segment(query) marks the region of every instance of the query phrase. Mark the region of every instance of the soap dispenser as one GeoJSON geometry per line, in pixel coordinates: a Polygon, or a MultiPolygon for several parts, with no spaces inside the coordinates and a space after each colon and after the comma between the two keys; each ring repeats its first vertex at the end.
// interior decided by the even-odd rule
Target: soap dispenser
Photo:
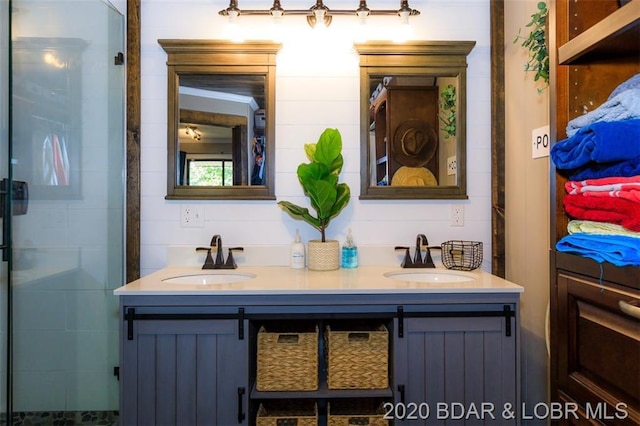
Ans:
{"type": "Polygon", "coordinates": [[[296,229],[296,234],[295,241],[291,244],[290,251],[290,267],[293,269],[301,269],[305,268],[305,249],[304,245],[301,241],[299,231],[300,230],[296,229]]]}
{"type": "Polygon", "coordinates": [[[358,259],[357,248],[354,243],[353,240],[351,229],[349,229],[345,242],[342,248],[341,264],[342,268],[356,268],[358,265],[358,259]]]}

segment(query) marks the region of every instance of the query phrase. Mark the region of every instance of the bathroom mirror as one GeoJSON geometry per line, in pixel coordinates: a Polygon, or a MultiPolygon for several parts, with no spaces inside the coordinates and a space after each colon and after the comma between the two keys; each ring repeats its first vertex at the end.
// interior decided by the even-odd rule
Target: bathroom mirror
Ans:
{"type": "Polygon", "coordinates": [[[167,199],[275,199],[275,57],[281,45],[262,41],[238,43],[216,40],[192,40],[160,39],[159,43],[167,54],[168,88],[167,159],[167,199]]]}
{"type": "Polygon", "coordinates": [[[417,41],[400,44],[389,42],[370,42],[354,44],[360,56],[361,199],[468,199],[466,191],[466,78],[467,56],[475,45],[475,41],[417,41]]]}

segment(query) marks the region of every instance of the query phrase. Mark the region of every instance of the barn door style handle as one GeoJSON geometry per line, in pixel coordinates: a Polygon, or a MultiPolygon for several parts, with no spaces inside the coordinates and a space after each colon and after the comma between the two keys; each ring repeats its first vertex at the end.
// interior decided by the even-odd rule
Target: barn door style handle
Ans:
{"type": "Polygon", "coordinates": [[[637,306],[638,302],[634,300],[627,302],[623,301],[619,301],[619,306],[622,311],[623,312],[628,315],[637,319],[640,319],[640,307],[637,306]]]}
{"type": "Polygon", "coordinates": [[[6,214],[5,216],[5,211],[7,211],[10,204],[10,199],[9,191],[6,189],[8,185],[8,179],[3,179],[0,185],[0,218],[3,218],[2,229],[2,240],[0,243],[0,250],[2,250],[2,261],[8,261],[9,255],[9,246],[10,224],[10,220],[6,214]]]}
{"type": "Polygon", "coordinates": [[[238,424],[242,424],[245,418],[245,414],[243,410],[243,397],[246,391],[244,387],[238,387],[237,389],[238,403],[238,409],[237,416],[238,424]]]}
{"type": "Polygon", "coordinates": [[[398,389],[400,396],[400,402],[401,404],[405,404],[405,385],[401,384],[402,385],[398,385],[397,389],[398,389]]]}

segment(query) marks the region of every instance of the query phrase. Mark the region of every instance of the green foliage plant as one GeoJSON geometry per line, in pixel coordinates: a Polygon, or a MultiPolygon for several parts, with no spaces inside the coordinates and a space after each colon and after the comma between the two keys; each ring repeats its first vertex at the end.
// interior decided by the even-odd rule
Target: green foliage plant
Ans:
{"type": "Polygon", "coordinates": [[[456,136],[456,88],[451,83],[443,88],[441,94],[441,98],[439,102],[439,107],[443,112],[439,118],[443,125],[442,131],[443,130],[445,134],[445,139],[456,136]]]}
{"type": "Polygon", "coordinates": [[[517,43],[521,40],[521,46],[528,50],[529,55],[529,59],[525,66],[525,71],[531,71],[535,72],[534,81],[542,80],[546,84],[544,88],[537,90],[540,92],[549,85],[549,56],[546,41],[546,35],[548,11],[547,5],[544,1],[537,4],[537,12],[531,15],[531,21],[525,26],[531,28],[531,31],[527,37],[521,35],[521,28],[513,43],[517,43]]]}
{"type": "Polygon", "coordinates": [[[281,201],[277,204],[295,219],[302,220],[308,223],[321,233],[321,241],[326,243],[326,229],[333,218],[337,216],[348,203],[350,198],[350,190],[347,184],[338,182],[343,163],[342,148],[342,140],[340,132],[336,129],[327,128],[323,132],[316,143],[309,143],[304,145],[305,152],[310,162],[300,164],[297,169],[297,175],[305,195],[309,198],[311,206],[316,212],[315,217],[311,214],[308,208],[299,206],[287,201],[281,201]]]}

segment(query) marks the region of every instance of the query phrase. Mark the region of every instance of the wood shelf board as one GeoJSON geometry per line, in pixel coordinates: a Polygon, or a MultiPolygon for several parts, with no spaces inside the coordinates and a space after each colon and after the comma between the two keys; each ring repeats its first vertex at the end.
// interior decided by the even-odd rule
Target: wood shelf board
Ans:
{"type": "Polygon", "coordinates": [[[640,290],[640,268],[630,266],[622,267],[618,267],[607,262],[600,264],[594,260],[584,257],[572,254],[555,251],[555,268],[586,276],[592,279],[618,283],[618,284],[629,287],[633,289],[640,290]]]}
{"type": "Polygon", "coordinates": [[[564,65],[586,61],[593,61],[596,54],[599,60],[605,61],[614,58],[631,54],[637,53],[640,46],[640,0],[633,0],[566,43],[558,47],[558,58],[559,64],[564,65]]]}
{"type": "Polygon", "coordinates": [[[254,383],[250,397],[253,399],[328,399],[353,398],[393,398],[393,393],[390,388],[378,389],[329,389],[326,383],[320,383],[318,390],[314,391],[258,391],[254,383]]]}

